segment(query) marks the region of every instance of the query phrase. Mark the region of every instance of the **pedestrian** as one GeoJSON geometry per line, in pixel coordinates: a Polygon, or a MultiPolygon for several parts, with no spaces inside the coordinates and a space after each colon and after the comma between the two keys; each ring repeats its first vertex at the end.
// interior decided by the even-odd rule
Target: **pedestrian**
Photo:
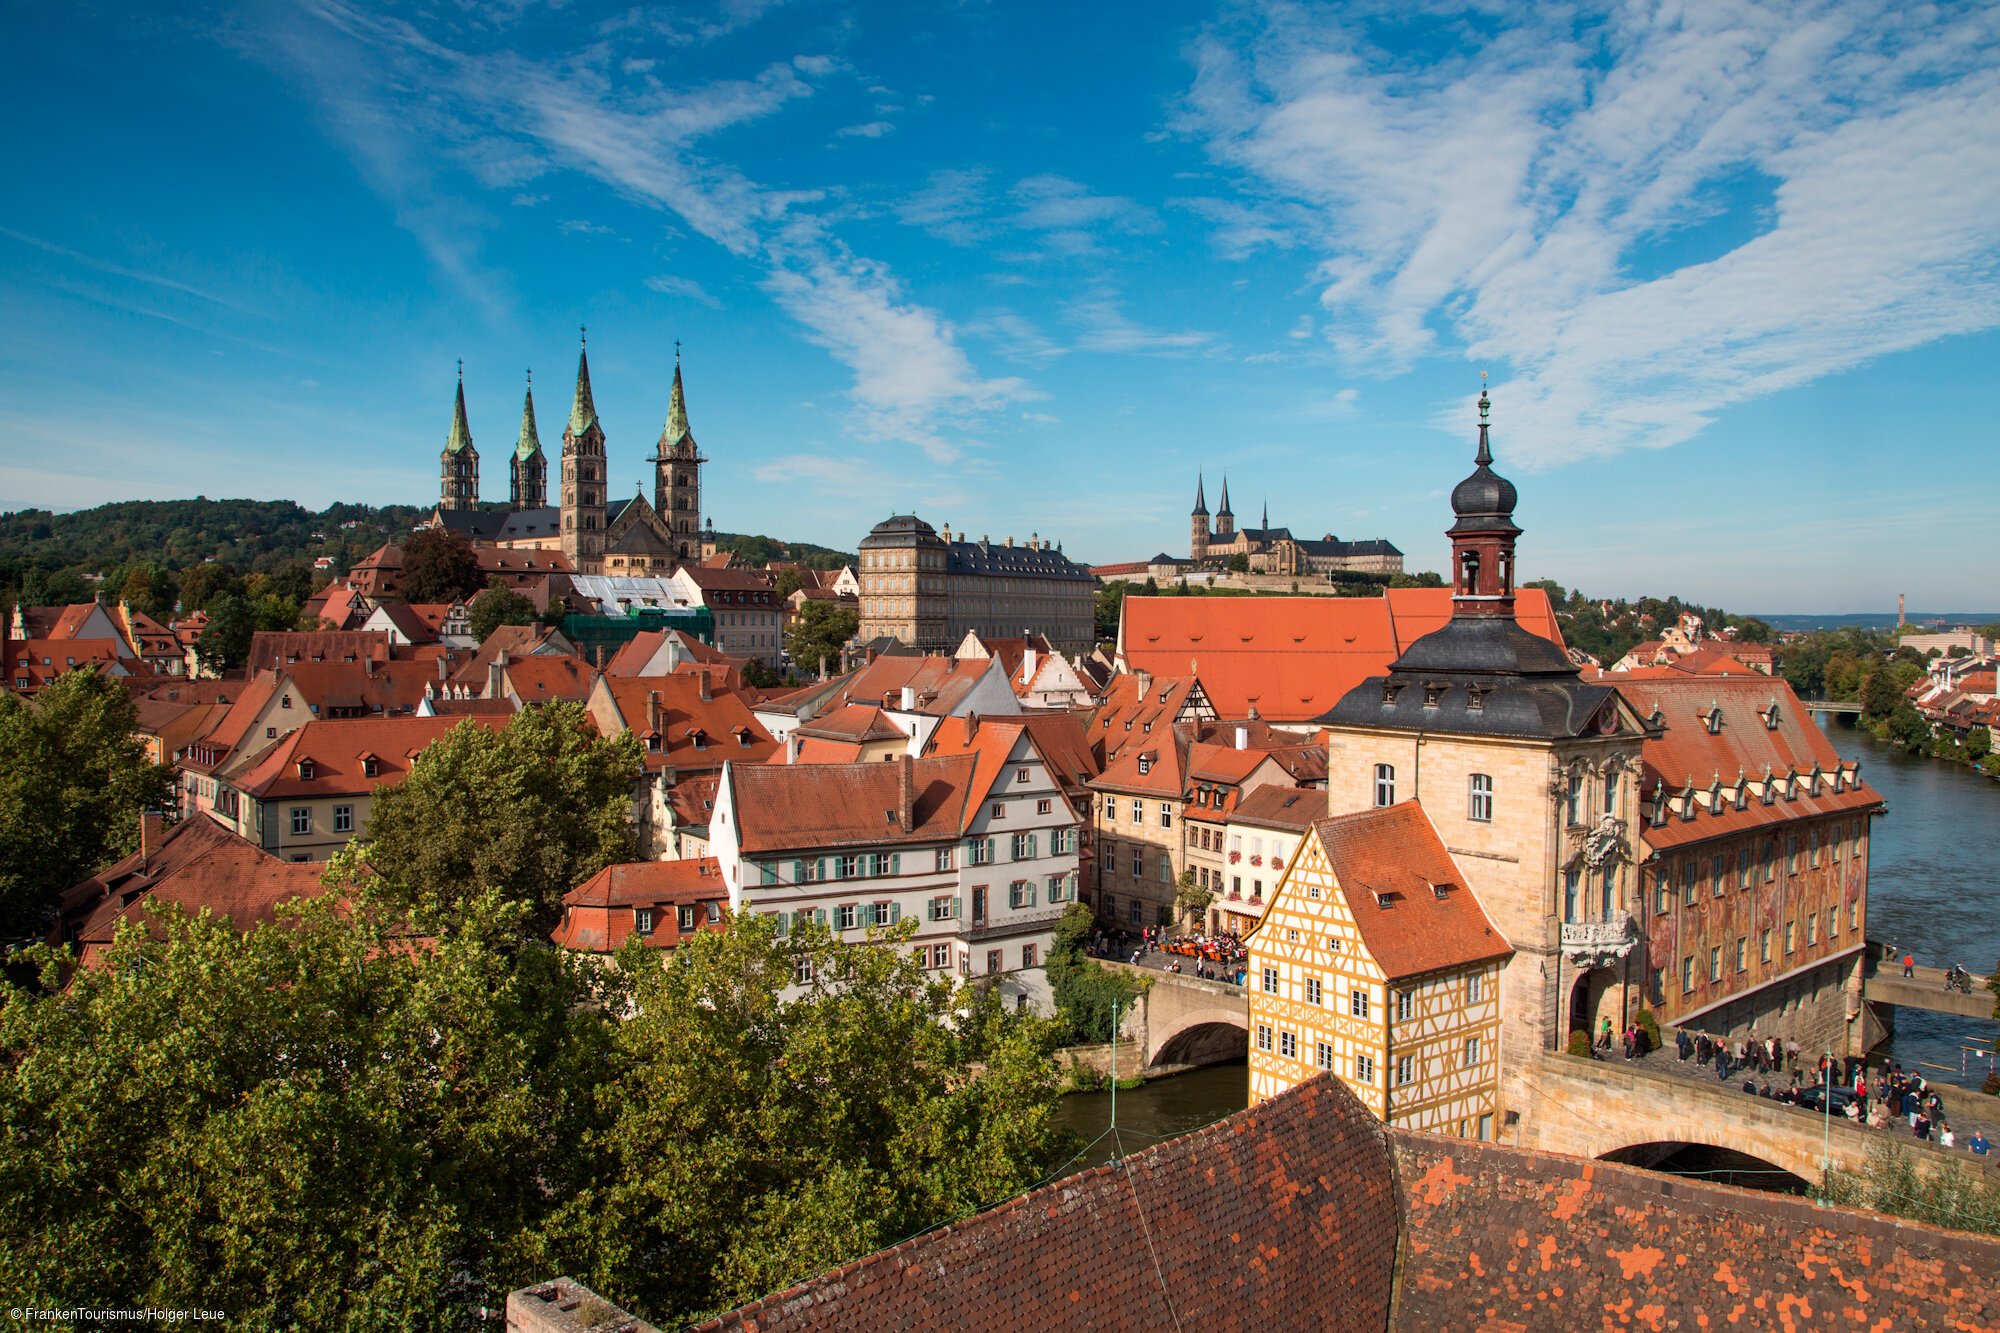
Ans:
{"type": "Polygon", "coordinates": [[[1610,1018],[1606,1016],[1602,1020],[1598,1044],[1600,1048],[1608,1050],[1612,1043],[1613,1026],[1610,1018]]]}
{"type": "Polygon", "coordinates": [[[1678,1059],[1684,1063],[1689,1058],[1693,1044],[1684,1030],[1677,1029],[1675,1038],[1678,1059]]]}
{"type": "Polygon", "coordinates": [[[1968,1143],[1968,1150],[1972,1153],[1983,1157],[1988,1154],[1990,1146],[1980,1129],[1976,1129],[1968,1143]]]}
{"type": "Polygon", "coordinates": [[[1903,962],[1903,976],[1906,978],[1914,978],[1914,959],[1912,954],[1906,953],[1903,962]]]}
{"type": "Polygon", "coordinates": [[[1942,1148],[1949,1149],[1955,1147],[1956,1142],[1954,1134],[1947,1123],[1940,1121],[1939,1126],[1939,1133],[1938,1142],[1942,1148]]]}
{"type": "Polygon", "coordinates": [[[1928,1141],[1932,1122],[1920,1112],[1912,1119],[1912,1134],[1920,1140],[1928,1141]]]}

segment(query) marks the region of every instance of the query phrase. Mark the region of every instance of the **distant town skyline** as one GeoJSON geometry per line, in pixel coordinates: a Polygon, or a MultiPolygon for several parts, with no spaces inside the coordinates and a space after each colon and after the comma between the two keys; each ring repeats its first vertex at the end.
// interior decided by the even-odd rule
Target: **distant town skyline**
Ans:
{"type": "Polygon", "coordinates": [[[1302,536],[1387,537],[1417,570],[1444,567],[1447,492],[1471,459],[1480,371],[1490,372],[1497,467],[1521,483],[1522,573],[1602,595],[1673,594],[1742,611],[1848,612],[1991,603],[1988,459],[2000,314],[2000,22],[1982,5],[1715,4],[1678,14],[1277,3],[915,10],[744,0],[663,10],[510,0],[436,8],[251,0],[179,11],[106,3],[16,14],[2,91],[17,158],[0,192],[0,510],[209,495],[422,504],[433,500],[459,358],[488,499],[501,499],[528,367],[553,464],[585,324],[614,497],[632,493],[665,418],[677,339],[715,526],[849,548],[893,510],[997,538],[1036,532],[1091,564],[1183,553],[1197,474],[1302,536]]]}

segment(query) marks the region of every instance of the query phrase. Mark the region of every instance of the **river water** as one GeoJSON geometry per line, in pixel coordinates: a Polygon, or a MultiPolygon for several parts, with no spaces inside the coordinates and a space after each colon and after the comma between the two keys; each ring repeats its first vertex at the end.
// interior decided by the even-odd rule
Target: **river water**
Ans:
{"type": "MultiPolygon", "coordinates": [[[[1963,767],[1905,754],[1837,715],[1822,722],[1840,755],[1861,760],[1864,779],[1882,794],[1889,812],[1875,822],[1872,837],[1868,910],[1870,939],[1913,952],[1921,963],[1942,966],[1957,962],[1982,975],[2000,967],[2000,785],[1963,767]]],[[[1126,1154],[1204,1125],[1247,1105],[1247,1067],[1241,1062],[1191,1072],[1118,1093],[1118,1123],[1126,1154]]],[[[1906,1008],[1896,1013],[1896,1035],[1885,1052],[1934,1080],[1978,1086],[1983,1082],[2000,1025],[1906,1008]]],[[[1099,1164],[1111,1157],[1111,1143],[1099,1140],[1110,1121],[1111,1096],[1099,1093],[1066,1096],[1058,1118],[1093,1146],[1073,1170],[1099,1164]]]]}
{"type": "MultiPolygon", "coordinates": [[[[1961,963],[1974,973],[1989,974],[2000,964],[2000,784],[1961,766],[1904,753],[1835,715],[1821,722],[1839,754],[1861,760],[1863,779],[1882,794],[1888,811],[1873,824],[1868,893],[1868,937],[1914,954],[1920,963],[1937,966],[1961,963]]],[[[1994,1023],[1903,1008],[1895,1013],[1896,1033],[1886,1052],[1906,1065],[1917,1064],[1929,1079],[1980,1085],[1992,1058],[1963,1048],[1990,1051],[1999,1032],[1994,1023]]]]}

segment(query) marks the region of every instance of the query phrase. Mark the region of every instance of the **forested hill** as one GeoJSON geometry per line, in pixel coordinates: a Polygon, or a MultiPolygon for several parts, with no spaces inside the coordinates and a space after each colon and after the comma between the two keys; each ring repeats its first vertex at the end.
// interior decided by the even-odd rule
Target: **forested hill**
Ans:
{"type": "Polygon", "coordinates": [[[1542,580],[1525,585],[1547,590],[1568,644],[1594,657],[1608,668],[1639,643],[1657,638],[1686,612],[1701,617],[1705,630],[1711,635],[1732,627],[1745,642],[1768,642],[1773,637],[1771,627],[1762,620],[1672,598],[1643,597],[1635,600],[1593,598],[1549,580],[1542,580]]]}

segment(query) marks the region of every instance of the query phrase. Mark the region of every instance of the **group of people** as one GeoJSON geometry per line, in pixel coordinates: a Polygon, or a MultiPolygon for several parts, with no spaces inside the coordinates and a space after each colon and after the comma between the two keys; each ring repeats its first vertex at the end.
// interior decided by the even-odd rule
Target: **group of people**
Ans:
{"type": "Polygon", "coordinates": [[[1230,932],[1211,936],[1194,935],[1169,938],[1161,927],[1144,927],[1136,936],[1122,929],[1094,933],[1087,950],[1094,956],[1124,960],[1134,965],[1143,965],[1148,955],[1158,950],[1172,955],[1164,970],[1242,986],[1247,979],[1247,952],[1238,936],[1230,932]]]}
{"type": "MultiPolygon", "coordinates": [[[[1653,1039],[1647,1030],[1634,1023],[1629,1023],[1617,1039],[1622,1046],[1624,1059],[1629,1061],[1641,1058],[1653,1049],[1653,1039]]],[[[1607,1016],[1603,1021],[1592,1052],[1594,1059],[1606,1059],[1613,1048],[1614,1040],[1612,1022],[1607,1016]]]]}
{"type": "MultiPolygon", "coordinates": [[[[1742,1072],[1744,1093],[1790,1105],[1806,1105],[1828,1114],[1824,1099],[1832,1098],[1832,1112],[1861,1128],[1907,1127],[1914,1137],[1948,1149],[1958,1147],[1957,1135],[1946,1119],[1942,1095],[1921,1076],[1891,1060],[1872,1072],[1858,1055],[1838,1058],[1823,1054],[1814,1066],[1802,1066],[1796,1041],[1750,1035],[1733,1040],[1681,1029],[1675,1037],[1679,1059],[1701,1065],[1714,1064],[1718,1081],[1729,1081],[1742,1072]],[[1774,1086],[1770,1077],[1789,1073],[1789,1084],[1774,1086]]],[[[1976,1130],[1964,1146],[1973,1154],[1986,1157],[1991,1146],[1981,1131],[1976,1130]]]]}

